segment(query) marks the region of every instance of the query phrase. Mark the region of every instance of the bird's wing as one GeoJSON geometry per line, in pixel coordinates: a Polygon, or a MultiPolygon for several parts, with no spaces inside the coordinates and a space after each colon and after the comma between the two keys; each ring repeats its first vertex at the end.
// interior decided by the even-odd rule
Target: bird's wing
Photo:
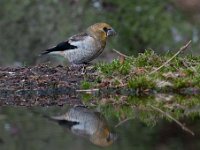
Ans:
{"type": "Polygon", "coordinates": [[[77,42],[84,41],[89,35],[86,33],[82,33],[75,35],[69,38],[69,42],[77,42]]]}
{"type": "Polygon", "coordinates": [[[62,42],[55,46],[44,51],[42,54],[46,54],[57,51],[64,51],[68,50],[77,49],[80,44],[81,43],[89,37],[90,36],[86,33],[80,33],[82,34],[78,34],[71,37],[66,41],[62,42]]]}
{"type": "Polygon", "coordinates": [[[47,118],[52,121],[54,121],[58,123],[60,125],[69,128],[67,129],[71,129],[71,127],[73,127],[75,125],[79,124],[79,122],[67,120],[66,119],[65,115],[61,115],[63,116],[50,116],[52,117],[48,116],[44,116],[47,118]]]}

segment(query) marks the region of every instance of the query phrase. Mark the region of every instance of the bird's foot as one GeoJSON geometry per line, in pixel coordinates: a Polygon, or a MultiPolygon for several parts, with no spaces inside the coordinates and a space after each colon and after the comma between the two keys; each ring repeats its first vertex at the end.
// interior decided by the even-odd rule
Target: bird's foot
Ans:
{"type": "Polygon", "coordinates": [[[71,64],[70,67],[72,69],[81,71],[81,74],[85,74],[86,72],[86,68],[90,65],[88,64],[71,64]]]}

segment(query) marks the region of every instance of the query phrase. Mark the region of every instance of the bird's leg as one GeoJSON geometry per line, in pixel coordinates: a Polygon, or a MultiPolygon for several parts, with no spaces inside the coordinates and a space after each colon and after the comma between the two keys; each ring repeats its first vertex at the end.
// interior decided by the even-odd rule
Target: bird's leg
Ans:
{"type": "Polygon", "coordinates": [[[88,65],[84,63],[82,64],[71,64],[70,67],[75,68],[79,68],[86,67],[88,65]]]}
{"type": "Polygon", "coordinates": [[[85,74],[86,72],[86,67],[90,65],[88,63],[84,63],[82,64],[71,64],[70,67],[72,69],[80,70],[81,72],[81,74],[85,74]]]}

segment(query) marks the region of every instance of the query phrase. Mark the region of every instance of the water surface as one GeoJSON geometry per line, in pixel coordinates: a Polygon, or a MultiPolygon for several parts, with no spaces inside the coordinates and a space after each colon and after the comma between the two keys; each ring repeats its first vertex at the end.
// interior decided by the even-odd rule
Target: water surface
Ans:
{"type": "MultiPolygon", "coordinates": [[[[110,128],[113,132],[117,133],[118,139],[111,145],[107,147],[101,147],[96,145],[91,142],[85,137],[76,135],[71,132],[58,124],[58,123],[51,121],[43,116],[54,116],[63,114],[71,108],[68,106],[58,107],[60,106],[53,106],[49,107],[33,107],[29,108],[21,107],[0,107],[0,149],[4,150],[58,150],[75,149],[80,150],[89,149],[93,150],[98,149],[111,149],[115,150],[126,149],[132,149],[143,150],[156,149],[160,150],[173,149],[175,150],[180,149],[200,149],[199,135],[200,131],[199,126],[199,118],[195,118],[191,120],[186,120],[187,125],[197,133],[194,137],[184,131],[175,123],[164,120],[160,120],[155,126],[149,126],[138,119],[134,119],[126,122],[115,128],[115,125],[119,123],[118,118],[111,115],[105,116],[106,113],[100,112],[105,118],[110,128]]],[[[94,109],[99,111],[99,108],[92,108],[93,111],[94,109]]]]}

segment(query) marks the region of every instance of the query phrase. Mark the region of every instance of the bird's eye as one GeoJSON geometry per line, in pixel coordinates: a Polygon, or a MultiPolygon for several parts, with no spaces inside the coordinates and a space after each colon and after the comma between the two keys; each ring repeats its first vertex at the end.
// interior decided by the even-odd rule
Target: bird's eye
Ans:
{"type": "Polygon", "coordinates": [[[106,33],[109,29],[107,27],[104,27],[103,29],[106,33]]]}

